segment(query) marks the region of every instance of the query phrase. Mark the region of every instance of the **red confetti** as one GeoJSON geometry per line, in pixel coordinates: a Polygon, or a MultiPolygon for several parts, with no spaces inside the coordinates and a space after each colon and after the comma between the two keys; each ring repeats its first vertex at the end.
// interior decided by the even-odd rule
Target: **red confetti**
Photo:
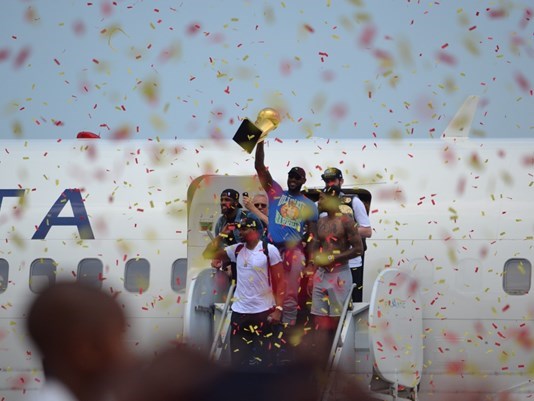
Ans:
{"type": "Polygon", "coordinates": [[[348,106],[342,103],[338,103],[333,106],[331,110],[331,115],[333,119],[338,120],[342,119],[346,116],[348,112],[348,106]]]}
{"type": "Polygon", "coordinates": [[[290,61],[283,60],[280,64],[280,73],[284,76],[288,76],[292,73],[291,72],[292,65],[290,61]]]}
{"type": "Polygon", "coordinates": [[[360,37],[359,42],[362,47],[369,47],[371,46],[376,34],[376,30],[374,26],[368,25],[363,31],[361,36],[360,37]]]}
{"type": "Polygon", "coordinates": [[[83,35],[85,32],[85,26],[83,22],[81,21],[76,21],[75,23],[74,21],[73,27],[74,33],[79,36],[83,35]]]}
{"type": "Polygon", "coordinates": [[[187,34],[192,35],[197,34],[201,27],[200,24],[196,23],[192,23],[194,24],[189,25],[186,30],[187,34]]]}
{"type": "Polygon", "coordinates": [[[77,138],[80,139],[100,139],[100,136],[97,134],[87,131],[82,131],[77,134],[77,138]]]}
{"type": "Polygon", "coordinates": [[[525,11],[524,15],[520,23],[520,27],[523,29],[525,28],[528,23],[531,19],[533,14],[532,10],[527,8],[525,11]]]}
{"type": "Polygon", "coordinates": [[[104,17],[111,15],[113,10],[112,9],[111,4],[107,2],[105,2],[101,4],[101,12],[104,17]]]}
{"type": "Polygon", "coordinates": [[[526,77],[522,74],[519,72],[517,72],[515,76],[516,81],[519,86],[523,91],[528,92],[531,88],[530,84],[526,77]]]}
{"type": "Polygon", "coordinates": [[[439,52],[438,55],[438,59],[442,62],[449,65],[453,66],[456,64],[456,60],[455,57],[445,52],[439,52]]]}
{"type": "Polygon", "coordinates": [[[9,49],[1,49],[0,52],[0,62],[5,60],[9,57],[10,51],[9,49]]]}
{"type": "Polygon", "coordinates": [[[20,51],[16,57],[14,63],[15,68],[19,68],[23,65],[30,54],[30,48],[28,47],[24,47],[24,48],[20,50],[20,51]]]}
{"type": "Polygon", "coordinates": [[[502,18],[507,16],[507,13],[505,9],[499,9],[495,10],[490,10],[489,13],[490,18],[496,19],[498,18],[502,18]]]}
{"type": "Polygon", "coordinates": [[[465,368],[465,361],[459,360],[461,361],[453,361],[447,362],[447,366],[446,369],[449,374],[462,374],[465,368]]]}

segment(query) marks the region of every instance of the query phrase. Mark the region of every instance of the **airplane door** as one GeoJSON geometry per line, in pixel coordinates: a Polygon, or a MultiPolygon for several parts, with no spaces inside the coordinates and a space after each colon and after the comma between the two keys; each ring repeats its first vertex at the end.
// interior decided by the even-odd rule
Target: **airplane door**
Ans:
{"type": "MultiPolygon", "coordinates": [[[[201,255],[210,240],[210,236],[220,215],[220,192],[231,187],[240,193],[248,192],[250,196],[263,191],[257,177],[244,176],[204,175],[194,179],[188,190],[188,222],[187,245],[189,289],[184,321],[184,337],[187,342],[202,350],[209,351],[214,337],[214,331],[218,325],[217,316],[215,312],[215,304],[225,303],[230,283],[228,277],[223,273],[212,268],[209,260],[205,260],[201,255]]],[[[242,194],[239,202],[242,206],[242,194]]]]}
{"type": "Polygon", "coordinates": [[[418,283],[411,275],[398,269],[392,268],[382,271],[375,282],[371,296],[369,314],[369,335],[370,347],[377,373],[385,380],[391,383],[413,388],[419,384],[422,375],[423,363],[423,339],[422,304],[418,289],[418,283]]]}

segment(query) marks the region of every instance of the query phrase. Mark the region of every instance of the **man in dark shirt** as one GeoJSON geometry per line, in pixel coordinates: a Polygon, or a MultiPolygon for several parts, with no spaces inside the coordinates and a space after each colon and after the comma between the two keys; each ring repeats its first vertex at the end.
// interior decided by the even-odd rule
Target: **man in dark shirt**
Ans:
{"type": "MultiPolygon", "coordinates": [[[[237,228],[237,224],[244,218],[249,216],[255,220],[261,232],[263,232],[263,226],[260,219],[242,208],[241,204],[239,202],[239,192],[232,188],[221,191],[220,200],[221,214],[216,223],[214,230],[215,236],[222,236],[224,239],[223,243],[227,246],[235,244],[241,241],[239,230],[237,228]]],[[[217,259],[212,261],[212,267],[219,268],[226,270],[228,266],[231,268],[232,276],[235,280],[236,277],[235,264],[234,262],[225,261],[226,265],[219,260],[217,259]]]]}

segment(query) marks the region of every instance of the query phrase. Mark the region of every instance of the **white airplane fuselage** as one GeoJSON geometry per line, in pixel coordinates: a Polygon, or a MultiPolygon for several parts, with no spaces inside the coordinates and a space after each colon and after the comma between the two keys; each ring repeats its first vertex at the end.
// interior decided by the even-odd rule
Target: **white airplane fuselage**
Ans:
{"type": "MultiPolygon", "coordinates": [[[[8,276],[0,295],[0,395],[10,400],[24,397],[24,389],[37,389],[42,381],[39,357],[24,331],[25,312],[43,278],[30,267],[37,259],[52,259],[56,280],[77,280],[80,261],[89,258],[99,259],[104,267],[100,278],[104,292],[119,292],[118,301],[124,304],[131,328],[128,337],[132,347],[144,353],[183,337],[183,323],[188,285],[200,270],[211,268],[200,256],[209,238],[204,234],[220,213],[219,194],[226,186],[251,193],[261,191],[254,170],[254,159],[230,140],[206,141],[4,140],[0,150],[0,266],[7,266],[8,276]],[[151,272],[138,291],[125,289],[125,264],[141,259],[148,261],[151,272]],[[173,277],[173,262],[187,259],[185,284],[173,277]]],[[[524,383],[534,376],[534,298],[529,283],[524,293],[504,288],[504,266],[511,260],[520,260],[524,269],[524,282],[531,281],[530,266],[534,260],[534,140],[508,140],[454,139],[373,141],[308,139],[276,141],[273,134],[266,145],[266,162],[274,179],[285,187],[290,166],[302,166],[307,172],[307,187],[322,187],[321,171],[330,166],[339,167],[345,175],[344,187],[360,187],[372,193],[369,213],[373,230],[365,257],[364,301],[368,301],[374,280],[381,270],[394,267],[410,272],[418,280],[423,306],[424,365],[420,393],[447,393],[454,386],[492,384],[491,393],[524,383]]]]}

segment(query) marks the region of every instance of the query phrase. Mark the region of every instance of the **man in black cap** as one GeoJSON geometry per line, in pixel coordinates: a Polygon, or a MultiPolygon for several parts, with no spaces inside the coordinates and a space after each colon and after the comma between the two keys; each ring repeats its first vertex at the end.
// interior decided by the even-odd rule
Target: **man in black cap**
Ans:
{"type": "MultiPolygon", "coordinates": [[[[358,196],[354,195],[352,198],[351,205],[352,213],[357,224],[358,230],[363,242],[363,254],[349,261],[349,266],[351,270],[353,283],[357,285],[353,292],[353,302],[361,302],[363,293],[363,281],[364,255],[366,248],[365,239],[372,237],[372,230],[370,220],[365,206],[358,196]]],[[[341,188],[344,182],[342,172],[338,168],[330,167],[325,170],[321,177],[325,183],[326,186],[337,186],[341,188]]]]}
{"type": "Polygon", "coordinates": [[[265,368],[273,365],[276,351],[279,346],[280,338],[274,334],[272,325],[281,323],[285,287],[285,283],[280,254],[276,247],[262,239],[262,227],[252,215],[242,219],[237,225],[242,242],[228,246],[222,249],[223,241],[221,236],[215,237],[202,253],[205,258],[215,258],[236,263],[237,274],[239,278],[233,300],[231,321],[232,327],[230,340],[232,365],[241,369],[248,369],[260,367],[265,368]]]}
{"type": "MultiPolygon", "coordinates": [[[[221,216],[217,220],[214,230],[215,235],[223,238],[224,245],[230,245],[235,244],[241,241],[239,230],[237,228],[237,224],[244,218],[249,216],[254,219],[255,219],[260,228],[260,232],[263,232],[263,226],[260,219],[242,208],[241,204],[239,202],[239,193],[234,189],[229,188],[222,191],[220,197],[221,216]]],[[[218,260],[212,261],[212,266],[218,268],[222,268],[226,267],[218,260]]],[[[230,263],[233,278],[236,279],[235,264],[230,263]]]]}
{"type": "Polygon", "coordinates": [[[311,314],[314,315],[316,332],[314,336],[318,354],[322,354],[323,358],[327,356],[341,315],[344,302],[350,294],[352,283],[352,279],[348,262],[355,257],[361,255],[363,251],[363,245],[355,223],[351,216],[341,213],[339,209],[341,190],[338,186],[326,186],[319,195],[319,209],[325,211],[326,215],[319,218],[317,225],[317,236],[312,243],[313,253],[313,259],[310,264],[314,270],[307,269],[307,274],[313,275],[313,279],[309,281],[309,288],[313,285],[311,314]]]}
{"type": "Polygon", "coordinates": [[[297,318],[298,302],[298,294],[301,276],[306,263],[306,259],[302,241],[304,232],[315,233],[318,216],[317,208],[314,203],[301,193],[301,189],[306,181],[305,171],[300,167],[292,167],[288,173],[287,184],[289,190],[284,190],[272,177],[264,162],[264,142],[259,142],[256,147],[255,160],[255,168],[262,186],[267,193],[269,205],[269,240],[280,250],[283,260],[284,267],[286,274],[286,296],[284,301],[283,322],[287,325],[294,326],[297,318]]]}

